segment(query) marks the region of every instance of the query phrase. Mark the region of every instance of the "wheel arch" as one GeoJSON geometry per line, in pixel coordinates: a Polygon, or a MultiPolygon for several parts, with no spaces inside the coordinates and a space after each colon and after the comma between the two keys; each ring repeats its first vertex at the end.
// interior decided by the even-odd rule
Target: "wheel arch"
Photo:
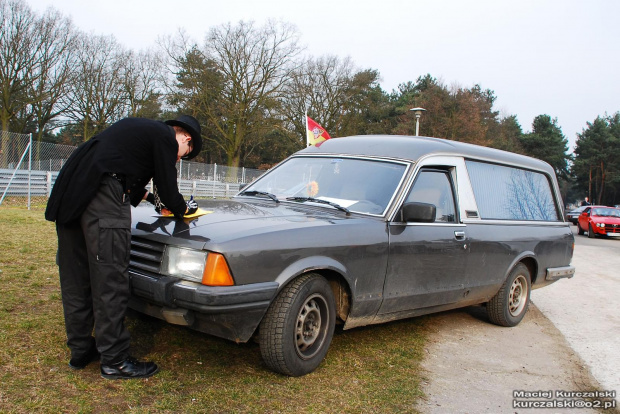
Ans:
{"type": "Polygon", "coordinates": [[[519,263],[523,263],[527,268],[530,273],[530,282],[532,286],[536,281],[538,276],[538,270],[539,266],[537,260],[532,256],[527,256],[522,258],[518,262],[514,263],[511,269],[519,263]]]}
{"type": "Polygon", "coordinates": [[[320,275],[328,281],[333,292],[336,303],[336,315],[342,322],[346,321],[350,311],[352,303],[352,292],[350,284],[347,279],[347,272],[345,266],[341,263],[331,258],[323,256],[316,256],[302,259],[288,266],[279,276],[276,280],[280,285],[278,291],[280,291],[287,285],[297,278],[305,274],[311,273],[315,273],[320,275]]]}
{"type": "Polygon", "coordinates": [[[316,269],[312,272],[322,275],[328,281],[333,292],[336,304],[336,316],[341,322],[346,322],[351,308],[351,302],[352,296],[350,287],[343,275],[335,271],[328,269],[316,269]]]}
{"type": "Polygon", "coordinates": [[[539,264],[535,254],[530,251],[526,251],[516,257],[512,262],[507,268],[503,278],[503,282],[507,279],[512,271],[517,265],[521,263],[525,265],[530,273],[530,282],[532,286],[537,279],[538,274],[539,264]]]}

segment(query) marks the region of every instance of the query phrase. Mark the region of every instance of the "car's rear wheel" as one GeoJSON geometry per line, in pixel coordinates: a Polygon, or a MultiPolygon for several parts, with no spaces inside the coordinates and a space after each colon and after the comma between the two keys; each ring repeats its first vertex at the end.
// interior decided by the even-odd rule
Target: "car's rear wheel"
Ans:
{"type": "Polygon", "coordinates": [[[585,232],[584,231],[581,227],[582,226],[578,223],[577,222],[578,231],[578,235],[584,235],[585,232]]]}
{"type": "Polygon", "coordinates": [[[590,238],[594,238],[595,236],[595,232],[594,234],[593,228],[591,224],[589,224],[588,229],[588,237],[590,238]]]}
{"type": "Polygon", "coordinates": [[[513,268],[505,282],[498,292],[487,304],[487,311],[490,321],[498,325],[509,327],[516,326],[524,317],[529,305],[531,289],[531,276],[528,268],[524,264],[520,263],[513,268]]]}
{"type": "Polygon", "coordinates": [[[300,376],[312,372],[322,361],[326,355],[333,336],[335,325],[335,301],[333,293],[327,280],[318,274],[310,273],[297,278],[283,289],[269,308],[260,326],[259,342],[262,356],[267,366],[274,371],[291,376],[300,376]]]}

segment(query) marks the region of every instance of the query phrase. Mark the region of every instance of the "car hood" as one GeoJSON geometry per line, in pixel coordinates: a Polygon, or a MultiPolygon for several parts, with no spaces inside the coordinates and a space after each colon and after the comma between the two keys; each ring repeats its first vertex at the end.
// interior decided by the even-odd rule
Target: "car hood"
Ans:
{"type": "Polygon", "coordinates": [[[372,218],[355,214],[348,216],[343,212],[331,208],[307,204],[288,202],[277,203],[270,200],[244,201],[230,200],[199,200],[198,205],[208,214],[192,219],[180,219],[159,217],[150,204],[144,203],[132,210],[132,226],[134,234],[143,235],[154,235],[156,239],[166,242],[171,242],[161,237],[171,237],[213,244],[219,244],[234,239],[272,232],[318,226],[330,226],[344,221],[377,220],[372,218]]]}

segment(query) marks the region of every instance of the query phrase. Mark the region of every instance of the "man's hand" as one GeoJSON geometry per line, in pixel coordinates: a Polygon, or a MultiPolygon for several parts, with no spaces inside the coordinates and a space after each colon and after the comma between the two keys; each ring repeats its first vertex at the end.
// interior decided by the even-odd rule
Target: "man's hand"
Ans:
{"type": "Polygon", "coordinates": [[[187,208],[185,214],[186,215],[190,215],[196,213],[197,209],[198,211],[198,206],[196,202],[193,198],[193,196],[191,196],[189,201],[186,202],[187,208]]]}

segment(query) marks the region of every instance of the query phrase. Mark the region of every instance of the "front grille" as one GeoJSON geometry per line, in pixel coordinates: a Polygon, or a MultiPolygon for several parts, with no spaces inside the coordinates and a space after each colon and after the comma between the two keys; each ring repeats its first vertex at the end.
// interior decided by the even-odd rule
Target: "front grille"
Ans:
{"type": "Polygon", "coordinates": [[[162,259],[165,245],[161,243],[134,236],[132,236],[131,243],[131,247],[130,268],[140,269],[152,273],[160,273],[162,259]]]}
{"type": "Polygon", "coordinates": [[[620,225],[616,224],[606,224],[605,227],[605,232],[608,233],[620,233],[620,225]]]}

